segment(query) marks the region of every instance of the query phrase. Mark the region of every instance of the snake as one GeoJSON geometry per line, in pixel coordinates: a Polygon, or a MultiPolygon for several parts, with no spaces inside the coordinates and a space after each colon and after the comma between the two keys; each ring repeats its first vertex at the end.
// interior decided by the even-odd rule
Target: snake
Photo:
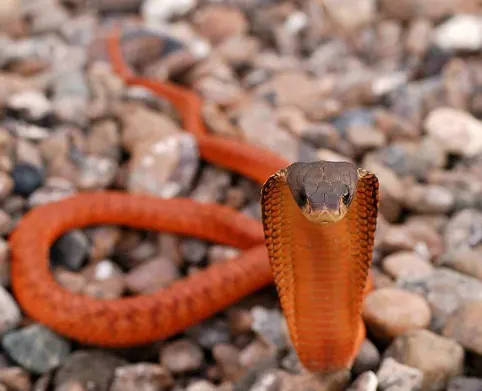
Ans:
{"type": "Polygon", "coordinates": [[[152,194],[132,193],[108,189],[85,191],[37,206],[26,212],[9,236],[12,293],[26,315],[56,332],[81,343],[106,347],[126,347],[145,344],[173,336],[270,284],[275,284],[291,341],[302,365],[310,372],[327,373],[351,367],[366,335],[362,314],[363,299],[373,288],[369,272],[378,210],[378,181],[375,175],[348,162],[290,162],[271,151],[242,141],[211,134],[202,122],[202,99],[183,85],[140,77],[131,71],[122,54],[122,33],[117,29],[106,39],[106,47],[113,69],[127,85],[142,86],[170,101],[179,112],[185,129],[195,137],[202,159],[248,177],[260,185],[261,221],[222,204],[198,202],[188,197],[160,198],[152,194]],[[70,291],[55,280],[50,267],[49,250],[57,239],[70,230],[104,224],[110,224],[196,237],[240,249],[239,256],[208,266],[153,293],[110,299],[101,299],[70,291]]]}

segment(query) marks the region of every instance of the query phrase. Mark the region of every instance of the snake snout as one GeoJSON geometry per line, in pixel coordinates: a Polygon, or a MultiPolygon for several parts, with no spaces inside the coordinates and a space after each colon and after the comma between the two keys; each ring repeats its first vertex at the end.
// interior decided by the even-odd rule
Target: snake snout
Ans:
{"type": "Polygon", "coordinates": [[[332,192],[325,193],[321,192],[316,192],[306,198],[306,203],[301,208],[302,213],[311,221],[318,223],[332,223],[341,219],[345,214],[347,210],[340,196],[332,192]]]}

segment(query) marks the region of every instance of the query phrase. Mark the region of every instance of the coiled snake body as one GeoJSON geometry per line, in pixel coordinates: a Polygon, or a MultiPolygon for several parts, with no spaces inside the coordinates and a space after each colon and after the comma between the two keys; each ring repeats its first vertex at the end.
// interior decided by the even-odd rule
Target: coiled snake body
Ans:
{"type": "Polygon", "coordinates": [[[29,316],[61,334],[85,343],[114,347],[137,345],[170,336],[209,316],[273,281],[277,286],[283,312],[287,320],[291,338],[301,361],[308,370],[316,372],[336,371],[350,366],[365,335],[361,314],[363,295],[370,288],[367,279],[373,243],[378,203],[378,183],[375,176],[346,163],[323,162],[291,165],[273,153],[235,141],[209,135],[202,124],[200,113],[201,103],[198,97],[180,87],[139,78],[130,73],[120,53],[118,33],[109,40],[108,46],[113,66],[127,84],[144,86],[169,99],[181,113],[185,128],[195,136],[204,159],[247,176],[264,185],[262,193],[263,224],[227,207],[213,204],[198,204],[192,200],[179,198],[164,200],[151,196],[107,191],[84,193],[35,208],[26,214],[10,237],[12,289],[20,305],[29,316]],[[244,250],[238,258],[216,265],[174,283],[169,287],[153,294],[112,300],[100,300],[70,292],[56,283],[49,269],[49,248],[58,237],[71,229],[96,224],[112,224],[191,235],[204,239],[233,246],[244,250]]]}

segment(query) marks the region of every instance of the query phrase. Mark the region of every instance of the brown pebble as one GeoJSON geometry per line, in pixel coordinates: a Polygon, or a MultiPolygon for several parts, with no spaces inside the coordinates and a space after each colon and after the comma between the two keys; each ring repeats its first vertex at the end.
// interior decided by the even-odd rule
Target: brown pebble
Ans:
{"type": "Polygon", "coordinates": [[[168,370],[162,366],[150,363],[139,363],[130,365],[118,367],[115,372],[114,379],[109,391],[151,390],[166,390],[174,385],[174,380],[168,370]]]}
{"type": "Polygon", "coordinates": [[[418,329],[420,330],[411,330],[396,338],[385,352],[385,357],[390,357],[403,364],[420,370],[424,375],[422,389],[429,391],[441,391],[445,389],[448,381],[452,378],[462,374],[464,366],[464,350],[458,343],[450,339],[438,335],[428,330],[418,329]]]}
{"type": "Polygon", "coordinates": [[[194,343],[187,339],[181,339],[176,341],[175,341],[168,344],[161,350],[160,359],[162,365],[175,374],[199,370],[203,364],[204,355],[201,349],[194,343]]]}
{"type": "Polygon", "coordinates": [[[365,299],[363,311],[363,315],[368,327],[373,334],[379,338],[386,339],[391,339],[404,333],[408,330],[427,327],[430,321],[431,313],[429,305],[421,295],[395,288],[383,288],[372,292],[365,299]]]}
{"type": "Polygon", "coordinates": [[[392,277],[396,279],[403,277],[420,277],[428,274],[432,272],[434,268],[429,262],[414,252],[408,251],[401,251],[389,255],[383,259],[383,270],[392,277]]]}
{"type": "Polygon", "coordinates": [[[240,363],[240,353],[238,349],[233,345],[226,343],[219,343],[214,346],[212,350],[213,355],[215,360],[221,371],[224,380],[237,380],[243,374],[243,370],[240,363]]]}
{"type": "Polygon", "coordinates": [[[468,350],[476,353],[482,355],[482,300],[472,300],[463,304],[447,318],[443,331],[443,335],[457,341],[468,350]]]}
{"type": "Polygon", "coordinates": [[[32,385],[30,376],[28,372],[23,369],[19,367],[11,367],[7,368],[0,368],[0,383],[6,386],[9,391],[29,391],[32,385]]]}
{"type": "Polygon", "coordinates": [[[141,294],[151,293],[169,285],[180,277],[180,273],[176,265],[175,265],[169,260],[163,257],[158,257],[145,261],[131,270],[125,277],[125,281],[127,289],[136,294],[141,294]]]}

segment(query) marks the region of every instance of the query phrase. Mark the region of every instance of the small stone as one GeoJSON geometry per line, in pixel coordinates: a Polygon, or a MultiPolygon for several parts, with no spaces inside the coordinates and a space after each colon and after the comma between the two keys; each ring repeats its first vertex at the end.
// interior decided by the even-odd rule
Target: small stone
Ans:
{"type": "Polygon", "coordinates": [[[375,20],[376,10],[376,2],[373,0],[340,1],[330,0],[325,3],[327,11],[334,20],[337,25],[345,31],[356,30],[371,24],[375,20]]]}
{"type": "Polygon", "coordinates": [[[217,344],[230,342],[230,330],[226,321],[219,319],[213,318],[215,319],[209,319],[197,325],[195,325],[186,330],[186,334],[191,338],[199,345],[205,349],[211,349],[217,344]]]}
{"type": "Polygon", "coordinates": [[[91,242],[90,257],[91,260],[96,261],[102,259],[111,257],[114,253],[115,247],[121,239],[122,233],[120,228],[116,226],[103,226],[99,227],[96,227],[88,231],[88,235],[91,242]]]}
{"type": "Polygon", "coordinates": [[[141,11],[143,16],[148,24],[157,24],[155,25],[163,24],[172,18],[182,16],[186,14],[196,7],[198,0],[148,0],[143,3],[141,11]]]}
{"type": "Polygon", "coordinates": [[[33,193],[37,188],[41,186],[44,180],[44,175],[39,168],[31,164],[27,163],[21,163],[16,165],[12,171],[11,175],[14,182],[14,187],[13,192],[26,197],[33,193]]]}
{"type": "Polygon", "coordinates": [[[378,177],[380,189],[379,188],[380,198],[380,213],[390,222],[396,221],[401,213],[401,205],[405,192],[403,184],[395,172],[391,169],[377,162],[369,160],[365,160],[363,164],[364,168],[374,173],[378,177]]]}
{"type": "Polygon", "coordinates": [[[101,260],[100,262],[86,267],[82,272],[87,281],[87,284],[84,289],[84,293],[92,297],[107,299],[113,299],[121,297],[123,294],[125,289],[125,285],[123,273],[119,266],[109,260],[101,260]]]}
{"type": "Polygon", "coordinates": [[[370,126],[371,127],[350,127],[347,131],[347,138],[350,143],[355,147],[358,152],[364,152],[371,149],[378,148],[382,147],[386,142],[386,138],[384,134],[378,129],[370,126]]]}
{"type": "Polygon", "coordinates": [[[4,335],[2,339],[2,346],[8,356],[25,369],[40,374],[45,373],[57,367],[62,364],[70,353],[70,345],[68,341],[54,333],[40,324],[34,324],[18,330],[11,331],[4,335]]]}
{"type": "Polygon", "coordinates": [[[76,229],[64,234],[52,245],[50,253],[51,260],[55,264],[64,266],[72,271],[79,271],[84,264],[90,250],[90,244],[89,240],[83,231],[76,229]]]}
{"type": "Polygon", "coordinates": [[[111,391],[120,391],[143,390],[147,391],[152,390],[162,391],[163,390],[167,390],[174,385],[174,381],[170,373],[163,367],[159,365],[148,363],[139,363],[126,366],[117,367],[112,385],[109,389],[111,391]]]}
{"type": "Polygon", "coordinates": [[[188,339],[182,339],[175,341],[168,344],[162,349],[160,359],[162,365],[175,374],[199,370],[203,364],[204,356],[202,350],[188,339]]]}
{"type": "Polygon", "coordinates": [[[416,17],[423,17],[435,21],[437,21],[445,17],[458,12],[461,1],[457,0],[425,0],[422,6],[417,0],[403,0],[399,1],[393,0],[381,0],[379,6],[381,11],[385,13],[389,16],[404,20],[410,20],[416,17]]]}
{"type": "Polygon", "coordinates": [[[428,261],[420,256],[416,253],[411,251],[399,251],[385,257],[382,262],[383,271],[384,271],[395,279],[402,277],[422,277],[431,273],[434,268],[428,261]]]}
{"type": "Polygon", "coordinates": [[[193,383],[189,385],[186,389],[186,391],[217,391],[218,389],[216,386],[209,382],[204,380],[200,380],[193,383]]]}
{"type": "Polygon", "coordinates": [[[448,383],[447,391],[480,391],[482,388],[482,379],[474,377],[467,377],[459,376],[461,377],[456,377],[450,380],[448,383]]]}
{"type": "Polygon", "coordinates": [[[0,335],[2,335],[18,326],[21,320],[21,313],[19,308],[14,299],[8,291],[0,285],[0,335]]]}
{"type": "Polygon", "coordinates": [[[1,209],[0,210],[0,235],[6,235],[10,232],[13,227],[14,224],[10,215],[1,209]]]}
{"type": "Polygon", "coordinates": [[[482,123],[470,114],[463,111],[446,107],[442,107],[431,111],[425,120],[424,126],[428,134],[432,136],[442,145],[446,152],[464,156],[465,157],[472,157],[482,152],[482,123]]]}
{"type": "Polygon", "coordinates": [[[269,346],[265,343],[257,339],[256,339],[241,350],[239,357],[239,362],[243,368],[251,368],[261,361],[268,359],[274,358],[276,353],[275,349],[269,346]]]}
{"type": "Polygon", "coordinates": [[[12,191],[14,187],[14,181],[11,176],[6,173],[2,171],[0,171],[0,200],[4,200],[12,191]]]}
{"type": "Polygon", "coordinates": [[[253,319],[252,315],[250,311],[246,309],[238,309],[234,308],[228,312],[229,326],[231,331],[235,334],[239,334],[247,332],[251,330],[253,319]]]}
{"type": "Polygon", "coordinates": [[[372,292],[365,299],[363,311],[363,316],[371,332],[378,337],[389,340],[404,333],[408,330],[427,327],[430,323],[431,315],[430,307],[424,298],[420,295],[410,292],[394,288],[383,288],[372,292]]]}
{"type": "Polygon", "coordinates": [[[129,164],[129,175],[127,183],[128,190],[132,192],[152,194],[164,198],[168,198],[176,196],[186,191],[190,186],[199,165],[199,154],[195,138],[191,135],[187,133],[183,133],[173,135],[135,150],[129,164]]]}
{"type": "Polygon", "coordinates": [[[378,379],[374,372],[368,371],[359,375],[346,391],[377,391],[378,383],[378,379]]]}
{"type": "Polygon", "coordinates": [[[196,265],[202,262],[206,255],[208,250],[208,243],[202,239],[192,238],[185,238],[181,243],[181,250],[183,254],[185,259],[192,265],[196,265]]]}
{"type": "Polygon", "coordinates": [[[461,273],[469,276],[474,277],[481,281],[482,281],[482,265],[480,261],[482,255],[479,250],[467,249],[460,249],[447,252],[436,263],[441,266],[446,266],[456,270],[461,273]]]}
{"type": "Polygon", "coordinates": [[[136,294],[145,294],[154,292],[169,285],[176,280],[180,278],[180,273],[176,265],[171,261],[162,257],[158,257],[145,261],[131,270],[125,277],[125,283],[128,290],[136,294]]]}
{"type": "Polygon", "coordinates": [[[267,371],[259,376],[250,388],[249,391],[278,391],[281,384],[281,380],[277,373],[273,371],[267,371]]]}
{"type": "Polygon", "coordinates": [[[221,106],[231,106],[239,104],[245,99],[245,91],[234,81],[218,80],[220,79],[210,76],[206,76],[196,81],[192,88],[205,100],[216,103],[221,106]]]}
{"type": "Polygon", "coordinates": [[[117,369],[127,364],[124,360],[106,352],[99,350],[78,350],[63,360],[63,364],[55,374],[54,381],[54,386],[56,390],[72,390],[67,386],[70,384],[76,384],[75,391],[85,390],[110,391],[111,384],[117,369]]]}
{"type": "Polygon", "coordinates": [[[204,202],[219,203],[226,191],[231,181],[230,173],[226,170],[215,167],[206,167],[202,172],[198,184],[191,194],[191,197],[198,202],[204,202]]]}
{"type": "Polygon", "coordinates": [[[443,337],[427,330],[411,330],[403,335],[396,338],[385,352],[385,357],[391,357],[400,363],[420,370],[424,374],[423,378],[422,389],[429,391],[445,390],[448,381],[452,378],[461,375],[464,370],[464,350],[458,343],[448,338],[443,337]]]}
{"type": "Polygon", "coordinates": [[[408,52],[411,54],[421,57],[426,53],[431,43],[433,34],[433,27],[432,23],[428,20],[424,18],[419,18],[412,21],[411,22],[407,33],[405,46],[408,52]]]}
{"type": "Polygon", "coordinates": [[[120,156],[120,135],[117,124],[113,120],[106,119],[93,124],[88,135],[86,148],[88,153],[105,157],[117,160],[120,156]]]}
{"type": "Polygon", "coordinates": [[[85,277],[78,273],[69,271],[59,267],[59,268],[54,269],[53,273],[56,281],[63,287],[67,289],[73,293],[83,293],[85,288],[87,284],[87,281],[85,277]]]}
{"type": "Polygon", "coordinates": [[[446,248],[450,250],[467,249],[473,247],[473,245],[479,242],[482,235],[482,214],[479,210],[466,208],[455,213],[446,225],[444,232],[444,240],[446,248]]]}
{"type": "Polygon", "coordinates": [[[45,118],[50,114],[51,114],[52,108],[50,101],[45,96],[45,95],[38,91],[23,91],[11,96],[7,103],[7,107],[15,112],[20,116],[28,121],[39,121],[45,118]]]}
{"type": "Polygon", "coordinates": [[[195,15],[193,19],[194,24],[201,35],[207,38],[214,44],[219,43],[231,37],[245,34],[248,30],[249,24],[244,14],[238,8],[214,4],[201,8],[195,15]]]}
{"type": "Polygon", "coordinates": [[[419,370],[406,365],[401,364],[392,358],[385,358],[382,362],[377,374],[379,385],[379,389],[382,391],[417,391],[421,389],[423,378],[423,373],[419,370]]]}
{"type": "Polygon", "coordinates": [[[438,26],[435,31],[434,36],[434,43],[442,49],[448,52],[455,51],[479,51],[482,47],[482,18],[475,15],[465,14],[453,15],[449,20],[448,20],[438,26]]]}
{"type": "Polygon", "coordinates": [[[442,330],[448,317],[457,309],[466,302],[472,300],[482,300],[482,283],[478,280],[464,275],[451,269],[441,267],[435,269],[431,274],[417,278],[400,279],[397,284],[400,288],[415,292],[425,296],[430,305],[432,314],[431,329],[437,332],[442,330]]]}
{"type": "Polygon", "coordinates": [[[330,391],[345,390],[349,381],[349,371],[340,371],[329,374],[325,376],[319,376],[318,374],[309,372],[303,372],[299,374],[292,374],[282,371],[276,371],[277,374],[281,379],[279,391],[296,391],[317,390],[330,391]]]}
{"type": "Polygon", "coordinates": [[[98,190],[103,189],[111,185],[114,181],[118,172],[118,163],[114,160],[110,158],[92,155],[88,155],[82,160],[80,170],[75,182],[77,186],[80,190],[98,190]]]}
{"type": "Polygon", "coordinates": [[[360,374],[367,371],[376,370],[380,363],[380,353],[376,347],[369,339],[365,339],[362,344],[360,349],[357,355],[352,369],[355,374],[360,374]]]}
{"type": "Polygon", "coordinates": [[[4,239],[0,237],[0,286],[5,287],[9,285],[10,281],[10,267],[9,250],[9,246],[8,242],[4,239]]]}
{"type": "Polygon", "coordinates": [[[436,213],[445,214],[450,212],[453,207],[455,202],[455,198],[451,191],[441,186],[435,185],[420,185],[416,184],[411,186],[406,190],[404,202],[406,207],[415,212],[430,214],[429,213],[438,214],[436,213]]]}
{"type": "Polygon", "coordinates": [[[482,300],[477,300],[464,303],[449,316],[443,329],[443,335],[457,341],[465,348],[470,351],[477,353],[478,355],[482,355],[482,324],[480,323],[482,304],[482,300]]]}
{"type": "Polygon", "coordinates": [[[14,391],[27,391],[31,390],[32,384],[30,376],[26,371],[18,367],[0,368],[0,384],[5,385],[9,390],[14,391]]]}
{"type": "Polygon", "coordinates": [[[283,316],[278,309],[269,310],[259,306],[256,306],[250,311],[253,318],[253,323],[252,328],[254,332],[258,334],[260,338],[268,344],[280,350],[284,349],[288,343],[286,334],[283,328],[284,322],[283,316]]]}
{"type": "Polygon", "coordinates": [[[224,344],[218,344],[213,347],[212,352],[214,358],[217,364],[221,371],[224,380],[236,380],[243,374],[243,370],[240,363],[240,353],[238,349],[234,346],[230,344],[222,343],[224,344]]]}

